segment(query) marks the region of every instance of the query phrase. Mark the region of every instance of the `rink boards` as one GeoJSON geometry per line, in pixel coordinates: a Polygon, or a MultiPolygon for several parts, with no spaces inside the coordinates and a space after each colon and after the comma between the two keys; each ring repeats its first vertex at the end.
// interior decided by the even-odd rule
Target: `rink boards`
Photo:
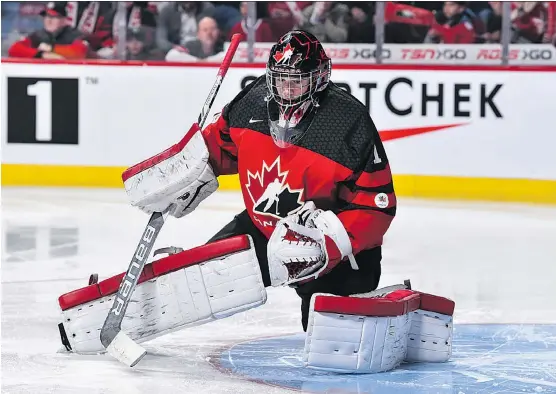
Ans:
{"type": "MultiPolygon", "coordinates": [[[[427,197],[556,203],[556,160],[553,153],[556,140],[554,121],[554,92],[556,88],[556,66],[520,67],[354,65],[340,64],[333,67],[332,80],[351,93],[367,106],[384,142],[394,176],[398,195],[427,197]]],[[[213,83],[217,68],[215,64],[155,63],[145,65],[110,62],[51,63],[43,64],[9,61],[2,64],[2,185],[122,187],[121,173],[125,168],[165,149],[179,140],[197,116],[213,83]]],[[[235,64],[229,71],[211,112],[216,113],[247,84],[265,71],[262,65],[235,64]]],[[[239,189],[238,179],[233,177],[221,177],[221,188],[239,189]]]]}

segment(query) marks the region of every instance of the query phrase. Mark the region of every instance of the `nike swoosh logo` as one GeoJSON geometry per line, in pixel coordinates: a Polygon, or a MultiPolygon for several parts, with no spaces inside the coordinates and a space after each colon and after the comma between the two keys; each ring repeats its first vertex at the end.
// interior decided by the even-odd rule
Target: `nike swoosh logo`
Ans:
{"type": "Polygon", "coordinates": [[[252,117],[249,121],[249,124],[253,123],[262,122],[263,120],[252,119],[252,117]]]}
{"type": "Polygon", "coordinates": [[[417,135],[436,131],[450,128],[457,127],[468,124],[469,123],[458,123],[454,124],[450,124],[435,126],[431,126],[411,128],[407,128],[395,129],[379,131],[379,134],[383,142],[385,141],[403,138],[417,135]]]}

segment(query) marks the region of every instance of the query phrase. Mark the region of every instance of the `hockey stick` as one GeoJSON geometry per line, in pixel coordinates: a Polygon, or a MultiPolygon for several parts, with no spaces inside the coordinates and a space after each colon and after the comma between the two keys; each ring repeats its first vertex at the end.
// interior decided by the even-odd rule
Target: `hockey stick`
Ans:
{"type": "MultiPolygon", "coordinates": [[[[154,212],[150,218],[142,237],[136,249],[128,269],[114,298],[114,302],[100,332],[100,341],[110,355],[132,368],[146,355],[145,349],[135,342],[120,329],[131,298],[155,241],[164,223],[168,213],[154,212]]],[[[216,80],[203,106],[198,119],[199,130],[202,128],[230,65],[241,38],[240,34],[234,34],[223,61],[218,71],[216,80]]]]}

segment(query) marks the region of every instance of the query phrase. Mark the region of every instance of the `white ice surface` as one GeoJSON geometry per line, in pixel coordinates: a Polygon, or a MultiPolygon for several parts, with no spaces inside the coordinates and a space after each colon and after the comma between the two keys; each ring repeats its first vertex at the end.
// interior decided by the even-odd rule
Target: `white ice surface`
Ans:
{"type": "MultiPolygon", "coordinates": [[[[89,274],[98,271],[100,279],[125,271],[148,217],[128,205],[123,190],[3,188],[2,193],[2,312],[1,341],[2,393],[222,393],[275,393],[290,392],[285,389],[261,385],[217,370],[207,362],[208,358],[231,344],[256,338],[300,332],[299,301],[294,291],[288,288],[268,289],[268,303],[262,307],[207,325],[184,330],[146,343],[147,355],[133,370],[106,356],[82,356],[57,353],[60,346],[57,324],[59,320],[57,296],[86,284],[89,274]]],[[[382,287],[410,278],[415,289],[448,297],[456,301],[455,323],[556,323],[556,207],[423,201],[401,198],[399,202],[398,214],[384,241],[382,287]]],[[[179,220],[170,218],[161,233],[156,248],[170,244],[187,248],[203,243],[242,210],[241,196],[235,193],[215,193],[194,213],[179,220]]]]}

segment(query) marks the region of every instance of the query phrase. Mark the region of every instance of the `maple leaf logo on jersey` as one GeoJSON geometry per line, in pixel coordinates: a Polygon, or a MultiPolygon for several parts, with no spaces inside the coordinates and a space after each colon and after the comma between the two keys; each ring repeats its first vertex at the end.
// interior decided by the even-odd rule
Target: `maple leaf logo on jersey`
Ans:
{"type": "Polygon", "coordinates": [[[276,51],[276,52],[273,56],[277,64],[286,63],[292,56],[294,52],[292,47],[290,43],[288,43],[284,49],[283,52],[279,51],[276,51]]]}
{"type": "Polygon", "coordinates": [[[287,175],[289,171],[282,172],[280,168],[280,157],[278,157],[269,167],[264,160],[261,171],[254,174],[247,170],[248,180],[246,187],[253,203],[253,212],[261,215],[270,216],[279,219],[283,218],[293,213],[298,210],[303,206],[302,198],[303,189],[293,189],[286,182],[287,175]]]}

